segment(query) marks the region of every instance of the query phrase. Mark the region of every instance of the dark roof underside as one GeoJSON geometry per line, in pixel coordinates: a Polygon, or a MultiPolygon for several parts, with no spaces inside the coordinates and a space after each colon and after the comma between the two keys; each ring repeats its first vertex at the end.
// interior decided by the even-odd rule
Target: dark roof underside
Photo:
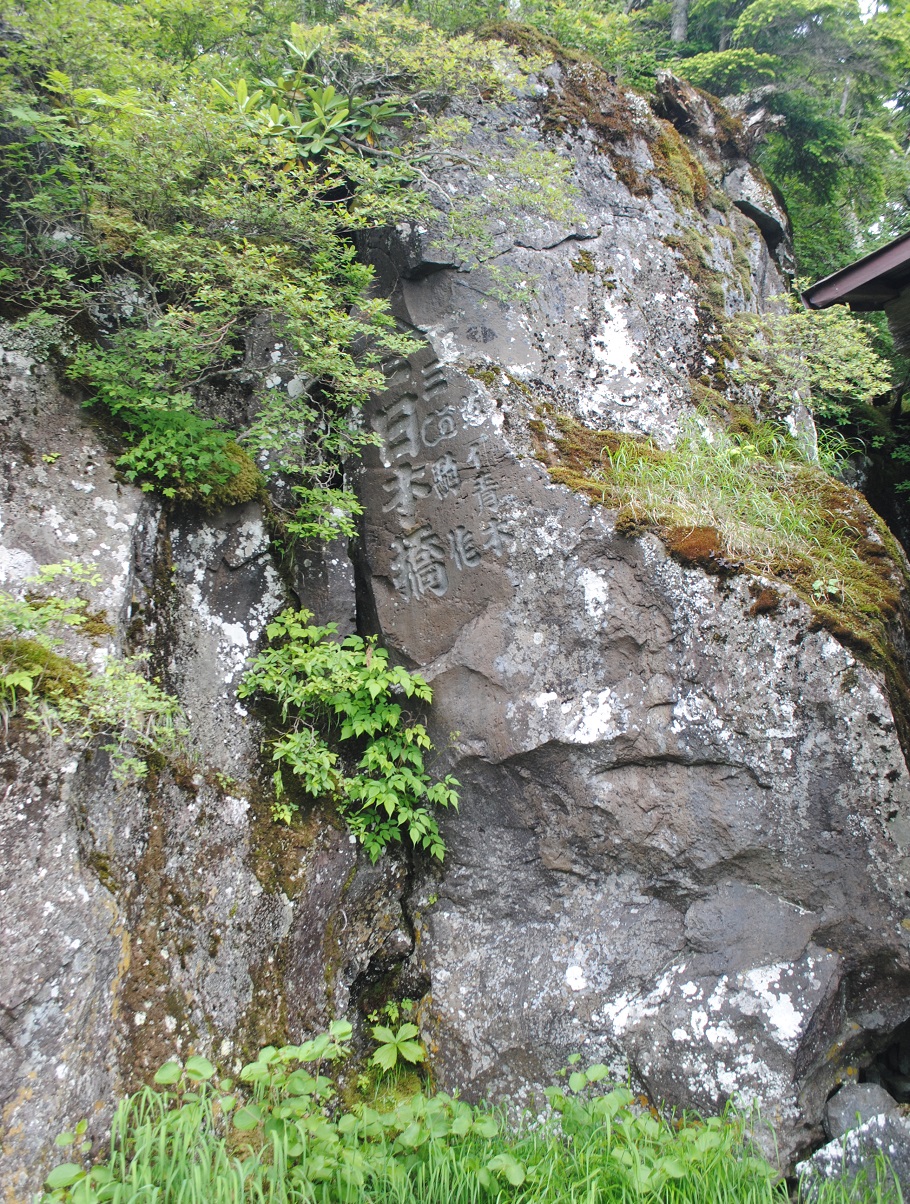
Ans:
{"type": "Polygon", "coordinates": [[[853,310],[868,311],[881,309],[910,285],[910,233],[894,240],[883,247],[811,286],[803,294],[803,299],[811,308],[822,309],[839,302],[849,304],[853,310]]]}

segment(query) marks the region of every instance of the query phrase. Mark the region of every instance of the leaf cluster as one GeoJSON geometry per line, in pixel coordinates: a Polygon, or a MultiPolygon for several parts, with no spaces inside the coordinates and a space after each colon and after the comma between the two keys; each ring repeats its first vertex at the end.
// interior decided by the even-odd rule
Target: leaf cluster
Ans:
{"type": "MultiPolygon", "coordinates": [[[[72,1161],[52,1171],[40,1204],[121,1204],[145,1194],[165,1193],[188,1204],[227,1204],[242,1200],[268,1200],[275,1204],[350,1204],[367,1199],[383,1204],[447,1204],[486,1201],[545,1204],[581,1199],[596,1204],[784,1204],[789,1197],[772,1166],[756,1152],[751,1139],[756,1117],[747,1118],[730,1109],[722,1116],[703,1119],[687,1114],[668,1118],[624,1086],[614,1086],[604,1065],[572,1070],[568,1083],[545,1091],[550,1115],[513,1128],[485,1105],[473,1105],[444,1093],[419,1093],[384,1110],[358,1102],[343,1110],[334,1091],[334,1071],[350,1049],[351,1025],[337,1020],[328,1032],[298,1046],[268,1047],[236,1077],[222,1078],[210,1061],[197,1055],[164,1065],[155,1077],[156,1088],[146,1087],[118,1105],[107,1155],[93,1168],[72,1161]]],[[[861,1186],[825,1189],[824,1204],[887,1198],[891,1172],[883,1161],[866,1193],[861,1186]]]]}
{"type": "Polygon", "coordinates": [[[891,378],[890,365],[876,352],[869,327],[840,305],[820,312],[804,309],[795,297],[786,300],[786,310],[761,314],[738,313],[726,321],[725,333],[738,365],[732,372],[737,383],[755,388],[767,413],[786,414],[801,400],[820,418],[840,423],[847,421],[855,407],[889,391],[891,378]]]}
{"type": "Polygon", "coordinates": [[[188,729],[178,702],[144,674],[142,657],[106,657],[99,666],[81,666],[65,655],[67,634],[90,626],[86,600],[48,592],[48,585],[62,577],[73,583],[99,583],[92,569],[75,561],[46,566],[26,583],[33,588],[23,598],[0,590],[0,718],[5,729],[17,714],[33,729],[83,748],[97,742],[110,755],[115,778],[122,781],[146,775],[148,755],[172,757],[184,751],[188,729]]]}
{"type": "Polygon", "coordinates": [[[417,1025],[407,1021],[395,1030],[383,1025],[375,1025],[371,1030],[373,1038],[379,1045],[372,1058],[372,1063],[386,1071],[394,1069],[400,1061],[416,1064],[425,1060],[425,1051],[416,1039],[420,1033],[417,1025]]]}
{"type": "Polygon", "coordinates": [[[276,817],[289,822],[297,808],[287,797],[285,771],[292,773],[308,796],[335,798],[352,831],[375,861],[390,843],[405,838],[441,861],[445,848],[430,807],[457,806],[456,780],[450,776],[434,784],[425,766],[424,755],[432,746],[424,725],[405,720],[401,699],[431,700],[431,689],[421,677],[389,663],[388,651],[356,635],[336,640],[337,625],[311,625],[311,612],[286,610],[266,627],[271,646],[256,657],[237,690],[241,699],[259,693],[276,704],[283,732],[272,743],[272,758],[278,765],[274,775],[276,817]],[[340,748],[352,750],[352,765],[348,770],[340,748]]]}
{"type": "Polygon", "coordinates": [[[258,80],[252,92],[243,76],[228,89],[220,80],[213,80],[214,95],[235,111],[251,131],[267,136],[281,135],[293,141],[302,159],[316,158],[344,146],[355,150],[359,144],[375,147],[386,123],[408,115],[391,100],[371,101],[362,97],[340,93],[333,84],[328,84],[309,68],[320,47],[307,27],[294,23],[286,46],[301,61],[296,68],[286,68],[277,82],[267,78],[258,80]]]}
{"type": "MultiPolygon", "coordinates": [[[[36,312],[81,332],[68,368],[93,402],[115,417],[129,445],[121,466],[136,481],[169,497],[216,503],[253,497],[259,480],[239,451],[241,444],[266,473],[289,481],[300,505],[285,516],[289,535],[352,534],[356,505],[345,492],[341,465],[369,439],[352,415],[381,380],[380,360],[412,350],[413,340],[397,331],[385,299],[371,294],[372,272],[356,258],[352,233],[452,210],[433,173],[457,155],[445,107],[455,98],[506,98],[534,64],[493,39],[443,32],[401,8],[381,4],[331,8],[328,20],[301,21],[283,1],[146,0],[135,5],[89,0],[73,6],[50,0],[17,11],[17,35],[0,70],[0,99],[10,132],[0,148],[0,174],[7,200],[0,226],[0,301],[33,323],[36,312]],[[265,317],[272,323],[293,379],[267,377],[254,424],[242,437],[192,413],[200,391],[251,383],[245,360],[250,326],[265,317]]],[[[509,147],[493,167],[494,186],[457,236],[488,245],[487,229],[506,205],[530,202],[542,211],[565,209],[566,167],[540,148],[509,147]]],[[[470,164],[485,179],[486,164],[470,164]]]]}

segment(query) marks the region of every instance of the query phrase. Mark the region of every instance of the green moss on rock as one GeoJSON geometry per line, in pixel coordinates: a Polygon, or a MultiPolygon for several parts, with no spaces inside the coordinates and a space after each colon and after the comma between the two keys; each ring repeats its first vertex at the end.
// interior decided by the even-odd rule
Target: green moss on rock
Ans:
{"type": "MultiPolygon", "coordinates": [[[[910,750],[910,680],[900,648],[910,643],[910,577],[898,543],[861,494],[809,463],[777,459],[765,461],[757,450],[764,430],[743,407],[727,407],[728,439],[748,452],[739,477],[762,496],[762,511],[773,524],[774,507],[811,516],[803,545],[782,525],[779,542],[770,537],[759,550],[751,549],[741,521],[739,500],[730,493],[731,530],[739,532],[740,544],[733,549],[716,523],[697,519],[700,505],[723,509],[723,489],[737,490],[728,464],[718,469],[718,481],[705,483],[696,473],[687,487],[685,479],[660,493],[660,474],[675,482],[684,472],[675,449],[660,450],[650,440],[609,430],[593,430],[565,416],[555,418],[556,436],[537,430],[535,437],[539,457],[546,463],[551,479],[617,511],[616,531],[629,537],[652,530],[679,562],[724,575],[746,572],[773,579],[791,588],[812,610],[811,628],[824,629],[884,675],[904,747],[910,750]],[[647,462],[648,472],[635,474],[634,463],[647,462]]],[[[775,614],[779,604],[770,586],[749,611],[753,616],[775,614]]]]}
{"type": "Polygon", "coordinates": [[[705,208],[710,196],[711,188],[703,167],[676,129],[665,122],[657,136],[649,140],[649,148],[654,164],[655,174],[668,189],[680,195],[689,207],[705,208]]]}
{"type": "Polygon", "coordinates": [[[22,637],[0,638],[0,665],[4,674],[19,672],[25,673],[33,680],[32,693],[48,697],[77,697],[83,690],[88,679],[86,671],[72,661],[34,640],[22,637]]]}

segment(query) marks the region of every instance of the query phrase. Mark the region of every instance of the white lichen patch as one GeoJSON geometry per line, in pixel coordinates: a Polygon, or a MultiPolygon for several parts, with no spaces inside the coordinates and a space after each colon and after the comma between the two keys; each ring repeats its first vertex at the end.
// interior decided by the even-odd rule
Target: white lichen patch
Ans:
{"type": "Polygon", "coordinates": [[[572,991],[582,991],[587,988],[588,984],[581,966],[575,965],[570,965],[567,969],[565,975],[565,981],[572,991]]]}
{"type": "Polygon", "coordinates": [[[780,979],[785,976],[794,977],[794,968],[790,965],[782,963],[750,970],[743,977],[743,988],[732,997],[731,1002],[745,1014],[754,1014],[753,1009],[759,1010],[763,1013],[771,1033],[778,1042],[793,1048],[802,1031],[807,1017],[793,1003],[793,991],[783,989],[780,979]]]}
{"type": "Polygon", "coordinates": [[[579,580],[583,590],[585,612],[592,618],[597,619],[601,617],[607,609],[609,597],[609,586],[607,581],[601,574],[597,573],[586,567],[582,567],[579,573],[579,580]]]}

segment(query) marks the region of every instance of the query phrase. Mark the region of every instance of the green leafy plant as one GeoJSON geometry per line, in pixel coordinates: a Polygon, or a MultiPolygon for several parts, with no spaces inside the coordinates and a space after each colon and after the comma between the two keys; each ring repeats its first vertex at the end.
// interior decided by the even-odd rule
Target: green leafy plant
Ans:
{"type": "MultiPolygon", "coordinates": [[[[280,135],[292,139],[303,159],[315,158],[344,145],[355,148],[360,141],[369,147],[374,146],[383,127],[390,120],[407,115],[389,99],[375,104],[360,97],[342,95],[332,84],[322,85],[316,75],[299,70],[285,74],[279,85],[268,79],[258,81],[258,85],[251,93],[245,79],[236,80],[232,90],[216,80],[212,85],[216,96],[233,107],[244,119],[250,129],[267,135],[280,135]]],[[[295,38],[301,40],[306,32],[300,25],[292,25],[292,38],[285,43],[293,52],[300,54],[295,38]]]]}
{"type": "Polygon", "coordinates": [[[387,1072],[395,1068],[400,1061],[417,1064],[425,1060],[425,1051],[416,1039],[419,1035],[419,1029],[415,1024],[407,1022],[394,1031],[390,1028],[382,1025],[375,1025],[371,1031],[374,1040],[379,1043],[379,1047],[372,1056],[371,1062],[387,1072]]]}
{"type": "Polygon", "coordinates": [[[813,595],[819,600],[826,600],[830,598],[841,598],[843,594],[843,590],[839,581],[836,577],[830,577],[826,579],[819,578],[813,581],[811,587],[813,595]]]}
{"type": "MultiPolygon", "coordinates": [[[[0,235],[0,298],[62,356],[92,403],[113,416],[129,444],[120,465],[130,479],[167,497],[217,506],[254,497],[260,484],[256,463],[288,484],[297,503],[278,515],[288,538],[352,535],[358,505],[344,485],[341,466],[371,440],[354,413],[372,389],[382,387],[381,360],[414,349],[414,339],[396,329],[386,300],[371,293],[372,274],[351,245],[354,231],[421,219],[453,210],[432,174],[452,152],[452,121],[437,111],[440,95],[506,97],[528,66],[502,42],[440,32],[399,8],[365,4],[332,11],[332,22],[284,24],[292,13],[280,5],[200,6],[191,0],[150,0],[141,12],[107,0],[87,0],[77,8],[53,1],[17,12],[10,71],[0,78],[0,100],[11,126],[0,159],[6,205],[0,235]],[[242,375],[248,330],[266,315],[284,351],[282,377],[262,382],[258,414],[242,439],[197,413],[200,391],[220,387],[242,375]]],[[[565,206],[566,163],[537,145],[508,149],[496,169],[542,207],[565,206]],[[534,188],[535,165],[547,187],[534,188]]],[[[479,223],[498,220],[511,192],[505,177],[479,223]]]]}
{"type": "Polygon", "coordinates": [[[368,1014],[368,1018],[372,1023],[377,1024],[382,1014],[392,1025],[397,1024],[403,1013],[409,1015],[413,1012],[416,1003],[411,999],[406,998],[401,1000],[390,999],[379,1009],[368,1014]]]}
{"type": "MultiPolygon", "coordinates": [[[[477,1204],[484,1200],[524,1204],[561,1204],[571,1200],[610,1204],[788,1204],[787,1187],[751,1142],[757,1120],[728,1109],[721,1117],[664,1116],[623,1086],[613,1086],[602,1065],[574,1071],[567,1085],[547,1089],[550,1118],[512,1126],[483,1104],[475,1106],[443,1093],[415,1093],[384,1108],[356,1101],[343,1106],[334,1081],[351,1048],[351,1025],[337,1020],[328,1032],[300,1045],[268,1046],[234,1078],[221,1078],[211,1062],[198,1055],[164,1064],[152,1085],[118,1104],[104,1156],[93,1165],[72,1161],[52,1170],[39,1204],[94,1204],[150,1198],[193,1204],[358,1204],[477,1204]]],[[[820,1204],[880,1204],[898,1198],[890,1165],[882,1158],[864,1184],[831,1183],[818,1192],[820,1204]]]]}
{"type": "Polygon", "coordinates": [[[773,55],[759,53],[747,47],[717,51],[710,51],[688,58],[680,66],[680,73],[693,84],[719,96],[725,96],[766,82],[775,78],[778,61],[773,55]]]}
{"type": "Polygon", "coordinates": [[[192,397],[184,387],[187,374],[201,371],[204,360],[189,331],[164,321],[144,331],[119,332],[104,349],[83,343],[70,358],[67,373],[92,391],[94,404],[102,405],[120,424],[130,446],[116,463],[129,481],[139,483],[143,490],[160,492],[165,498],[201,502],[212,508],[251,500],[262,487],[262,478],[250,456],[237,443],[234,436],[195,410],[192,397]]]}
{"type": "Polygon", "coordinates": [[[790,297],[785,311],[760,315],[740,313],[727,320],[724,328],[739,365],[732,370],[736,382],[757,389],[763,403],[771,412],[786,413],[800,400],[819,417],[837,422],[847,421],[853,407],[889,390],[891,381],[889,365],[875,352],[869,328],[840,305],[817,313],[802,308],[796,297],[790,297]]]}
{"type": "Polygon", "coordinates": [[[261,488],[261,477],[255,465],[231,435],[219,428],[217,424],[192,411],[147,411],[137,416],[133,429],[138,438],[116,462],[128,480],[139,482],[144,491],[158,490],[164,497],[201,501],[211,506],[223,506],[251,500],[261,488]]]}
{"type": "Polygon", "coordinates": [[[175,756],[184,752],[188,730],[178,702],[142,673],[143,657],[107,657],[99,667],[77,664],[65,654],[67,631],[77,633],[91,624],[85,599],[47,592],[50,584],[62,578],[74,583],[98,584],[100,580],[92,567],[69,561],[44,567],[26,583],[33,588],[23,598],[0,590],[0,714],[5,730],[17,715],[34,729],[83,748],[95,743],[110,755],[115,779],[125,780],[146,775],[148,755],[175,756]]]}
{"type": "Polygon", "coordinates": [[[293,773],[307,795],[336,798],[349,826],[375,861],[390,842],[405,838],[441,861],[445,848],[430,806],[457,806],[456,780],[450,776],[433,784],[424,764],[424,753],[432,747],[424,725],[405,721],[400,698],[430,702],[431,690],[422,678],[390,664],[387,651],[355,635],[336,640],[337,625],[310,625],[311,612],[287,610],[266,627],[271,647],[256,657],[237,691],[242,699],[258,692],[276,702],[283,731],[272,743],[272,759],[278,763],[273,779],[276,792],[275,817],[289,822],[297,808],[287,797],[285,770],[293,773]],[[332,747],[332,740],[347,752],[353,764],[347,771],[342,752],[332,747]]]}

